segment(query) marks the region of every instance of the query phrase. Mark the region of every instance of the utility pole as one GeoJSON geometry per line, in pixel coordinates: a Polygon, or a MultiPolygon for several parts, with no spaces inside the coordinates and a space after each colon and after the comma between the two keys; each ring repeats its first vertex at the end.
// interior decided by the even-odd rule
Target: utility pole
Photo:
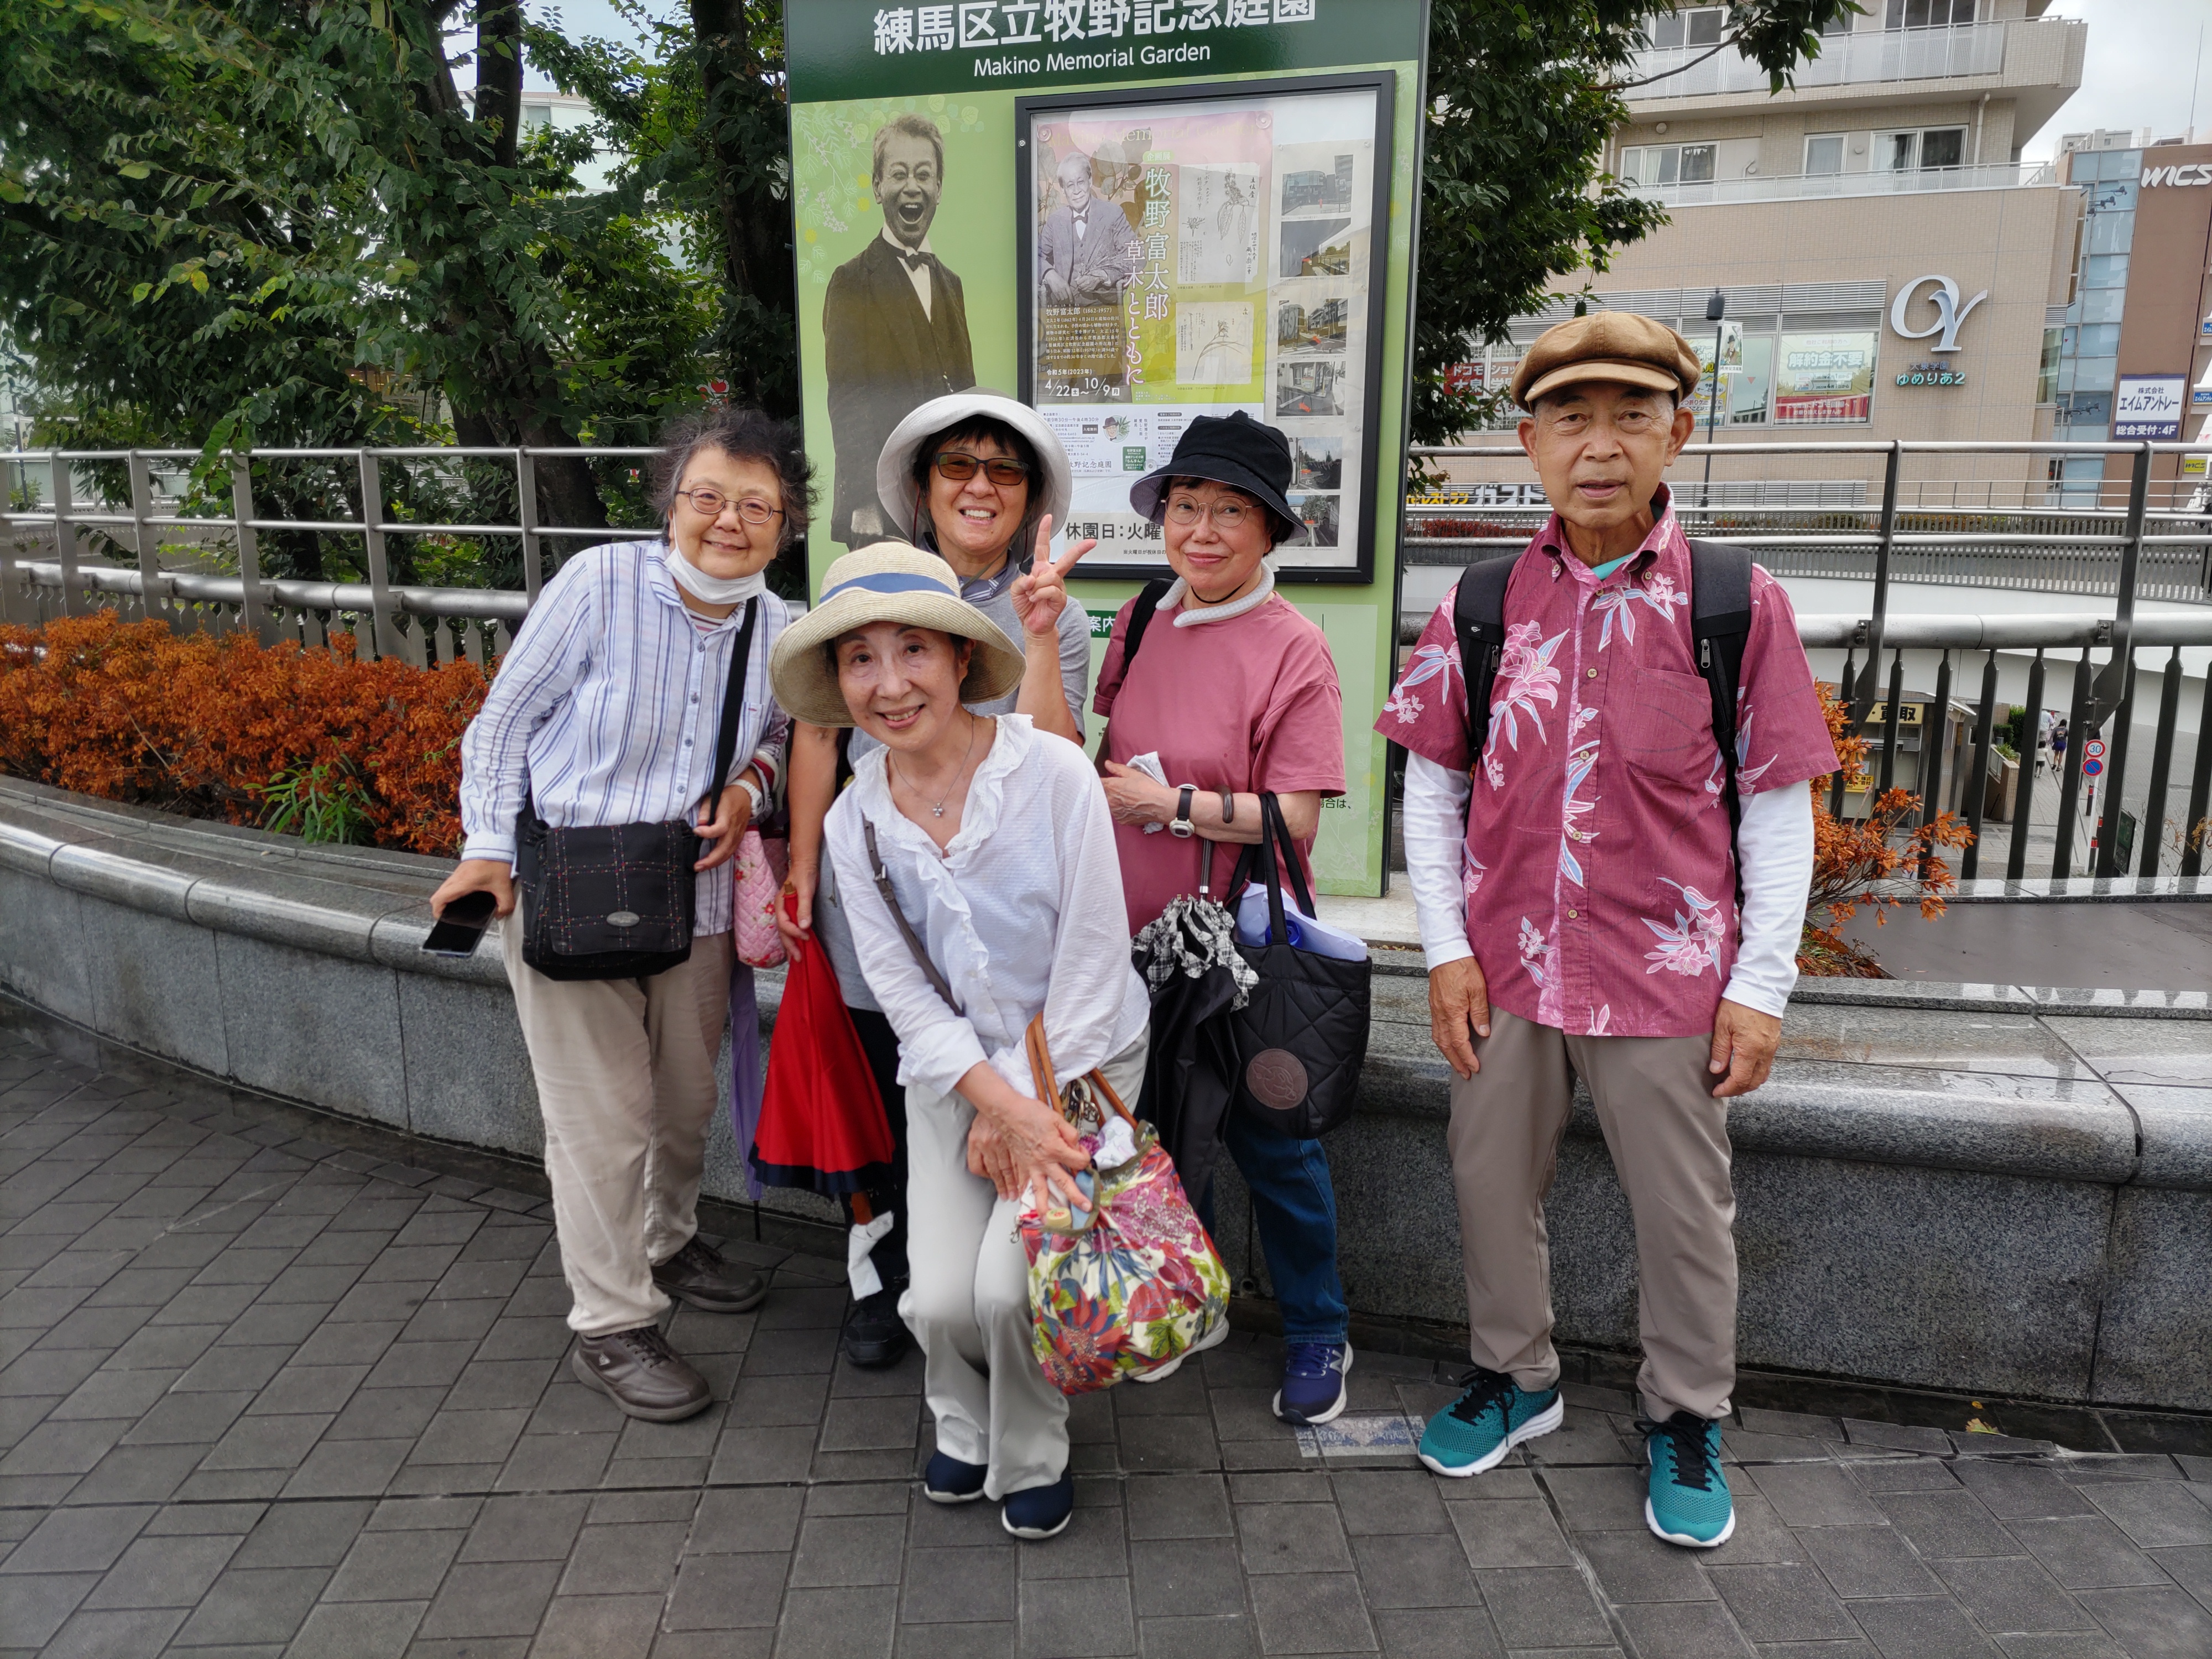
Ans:
{"type": "Polygon", "coordinates": [[[1723,291],[1717,287],[1706,304],[1705,319],[1715,325],[1716,330],[1712,380],[1709,387],[1708,452],[1705,459],[1704,483],[1700,501],[1701,510],[1709,507],[1712,451],[1722,387],[1722,351],[1726,301],[1723,291]]]}

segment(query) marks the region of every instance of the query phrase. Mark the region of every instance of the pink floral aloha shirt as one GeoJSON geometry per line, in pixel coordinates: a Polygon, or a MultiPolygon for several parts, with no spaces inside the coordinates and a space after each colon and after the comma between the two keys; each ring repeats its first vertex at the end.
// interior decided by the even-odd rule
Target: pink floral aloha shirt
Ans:
{"type": "MultiPolygon", "coordinates": [[[[1688,548],[1662,490],[1660,518],[1638,552],[1602,581],[1566,549],[1561,520],[1554,514],[1522,556],[1507,585],[1505,643],[1493,686],[1489,736],[1479,763],[1471,759],[1464,684],[1449,594],[1428,623],[1376,728],[1413,752],[1474,777],[1462,873],[1469,936],[1493,1004],[1527,1019],[1577,1034],[1676,1036],[1709,1033],[1736,950],[1735,882],[1722,766],[1712,733],[1709,688],[1693,659],[1688,548]]],[[[1831,773],[1837,763],[1785,590],[1755,567],[1738,720],[1739,791],[1744,797],[1831,773]]]]}

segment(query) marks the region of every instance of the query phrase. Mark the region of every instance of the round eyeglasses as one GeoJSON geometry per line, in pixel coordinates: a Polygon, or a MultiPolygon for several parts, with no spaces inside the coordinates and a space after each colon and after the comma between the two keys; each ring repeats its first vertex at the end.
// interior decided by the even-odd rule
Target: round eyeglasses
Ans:
{"type": "Polygon", "coordinates": [[[1217,501],[1209,505],[1192,497],[1180,497],[1171,500],[1165,511],[1166,520],[1180,527],[1189,527],[1208,515],[1219,531],[1234,532],[1249,521],[1257,521],[1262,510],[1250,504],[1232,499],[1217,501]]]}
{"type": "Polygon", "coordinates": [[[719,518],[726,506],[735,505],[741,521],[755,526],[764,526],[782,515],[784,511],[757,497],[732,498],[711,488],[701,486],[690,490],[679,490],[675,493],[688,501],[696,512],[711,520],[719,518]]]}
{"type": "Polygon", "coordinates": [[[981,458],[960,452],[940,452],[933,458],[934,471],[950,482],[964,483],[972,479],[980,469],[989,483],[1009,488],[1026,482],[1031,472],[1029,464],[1013,457],[981,458]]]}

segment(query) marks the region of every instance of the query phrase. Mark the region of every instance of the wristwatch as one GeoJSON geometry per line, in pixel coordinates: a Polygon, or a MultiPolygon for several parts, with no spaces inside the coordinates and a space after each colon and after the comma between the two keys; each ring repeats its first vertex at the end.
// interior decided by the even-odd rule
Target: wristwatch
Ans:
{"type": "Polygon", "coordinates": [[[1194,786],[1180,786],[1178,806],[1174,818],[1167,826],[1170,833],[1180,838],[1190,838],[1194,833],[1194,827],[1190,819],[1190,813],[1194,793],[1194,786]]]}

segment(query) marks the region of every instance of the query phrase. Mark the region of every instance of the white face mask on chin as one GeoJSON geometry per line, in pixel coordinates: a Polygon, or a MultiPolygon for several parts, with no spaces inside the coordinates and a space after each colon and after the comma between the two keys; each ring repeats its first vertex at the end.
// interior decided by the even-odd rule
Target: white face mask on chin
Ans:
{"type": "Polygon", "coordinates": [[[681,589],[704,604],[720,605],[740,604],[766,591],[765,568],[738,578],[720,578],[704,571],[684,556],[672,542],[665,547],[665,560],[672,577],[681,589]]]}

